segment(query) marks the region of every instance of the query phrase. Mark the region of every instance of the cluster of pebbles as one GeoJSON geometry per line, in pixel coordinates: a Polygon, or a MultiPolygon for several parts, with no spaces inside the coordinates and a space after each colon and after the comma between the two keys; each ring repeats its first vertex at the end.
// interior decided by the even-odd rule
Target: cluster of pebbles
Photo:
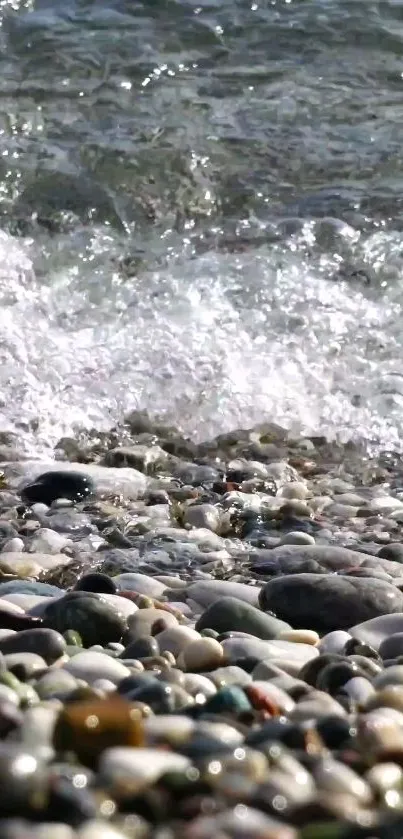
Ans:
{"type": "Polygon", "coordinates": [[[403,468],[392,454],[372,460],[355,446],[331,444],[321,438],[296,438],[271,423],[197,445],[135,411],[120,430],[61,440],[51,462],[28,460],[13,439],[1,439],[0,540],[0,839],[263,839],[402,839],[403,827],[403,468]]]}

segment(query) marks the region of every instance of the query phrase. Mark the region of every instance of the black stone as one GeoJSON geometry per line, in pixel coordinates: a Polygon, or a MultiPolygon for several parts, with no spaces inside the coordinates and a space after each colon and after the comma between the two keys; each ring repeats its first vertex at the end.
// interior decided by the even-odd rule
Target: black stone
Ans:
{"type": "Polygon", "coordinates": [[[308,661],[301,669],[299,673],[299,679],[316,688],[318,678],[322,670],[330,664],[342,662],[344,661],[343,656],[335,653],[326,653],[308,661]]]}
{"type": "Polygon", "coordinates": [[[93,494],[95,490],[94,483],[90,477],[80,472],[59,470],[61,471],[52,471],[43,473],[33,481],[27,484],[20,490],[21,498],[25,504],[31,505],[38,502],[44,503],[49,506],[56,500],[60,498],[65,498],[75,502],[83,501],[93,494]]]}
{"type": "Polygon", "coordinates": [[[326,747],[330,749],[339,749],[349,745],[356,733],[356,730],[349,720],[335,715],[329,715],[318,720],[316,724],[316,728],[326,747]]]}
{"type": "Polygon", "coordinates": [[[4,608],[3,609],[0,602],[0,628],[13,630],[17,632],[24,630],[32,629],[42,626],[42,619],[40,618],[21,613],[12,613],[4,608]]]}
{"type": "Polygon", "coordinates": [[[153,636],[145,636],[137,639],[130,643],[120,655],[119,657],[123,659],[143,659],[159,655],[160,650],[158,642],[153,636]]]}
{"type": "Polygon", "coordinates": [[[117,590],[117,586],[109,576],[105,574],[97,572],[93,572],[84,575],[78,580],[74,587],[74,591],[86,591],[98,593],[106,593],[115,594],[117,590]]]}

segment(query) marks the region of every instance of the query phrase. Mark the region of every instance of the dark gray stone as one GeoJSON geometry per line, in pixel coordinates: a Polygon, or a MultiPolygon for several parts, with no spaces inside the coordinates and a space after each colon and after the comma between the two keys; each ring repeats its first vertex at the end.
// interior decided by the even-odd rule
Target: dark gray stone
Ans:
{"type": "Polygon", "coordinates": [[[403,612],[403,593],[391,584],[372,578],[361,578],[333,575],[322,575],[304,573],[275,578],[266,583],[260,594],[260,604],[262,609],[275,612],[279,618],[289,621],[294,628],[311,628],[324,633],[339,629],[346,629],[380,615],[403,612]]]}
{"type": "Polygon", "coordinates": [[[21,631],[0,640],[0,652],[5,655],[13,653],[35,653],[40,656],[50,665],[64,654],[66,650],[66,642],[62,635],[54,630],[49,628],[34,628],[21,631]]]}
{"type": "Polygon", "coordinates": [[[126,620],[123,615],[100,595],[90,592],[77,591],[69,593],[63,597],[52,602],[45,609],[43,619],[45,625],[63,634],[68,630],[72,629],[79,633],[85,647],[99,644],[103,646],[110,642],[120,640],[127,627],[126,620]]]}
{"type": "Polygon", "coordinates": [[[222,597],[212,604],[205,610],[196,623],[196,629],[200,631],[207,628],[213,629],[220,633],[235,631],[241,631],[261,639],[271,640],[278,636],[280,632],[290,629],[290,625],[272,616],[266,614],[252,605],[233,597],[222,597]]]}

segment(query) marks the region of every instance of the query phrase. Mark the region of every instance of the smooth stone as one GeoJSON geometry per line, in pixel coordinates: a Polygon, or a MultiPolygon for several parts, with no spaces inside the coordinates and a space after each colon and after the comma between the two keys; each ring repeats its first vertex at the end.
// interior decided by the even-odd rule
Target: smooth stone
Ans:
{"type": "Polygon", "coordinates": [[[84,651],[76,654],[70,661],[63,665],[63,669],[78,679],[81,679],[91,686],[95,681],[101,678],[109,680],[118,685],[120,681],[130,675],[130,669],[124,665],[121,661],[112,658],[104,653],[93,651],[84,651]]]}
{"type": "Polygon", "coordinates": [[[175,746],[187,741],[194,731],[197,723],[192,718],[180,715],[168,714],[163,714],[146,718],[143,723],[143,727],[146,744],[150,745],[167,742],[175,746]]]}
{"type": "Polygon", "coordinates": [[[260,587],[252,586],[242,583],[218,580],[208,580],[189,584],[186,590],[186,596],[203,607],[207,607],[216,601],[224,597],[232,597],[250,604],[254,606],[259,606],[258,602],[260,587]]]}
{"type": "Polygon", "coordinates": [[[322,637],[319,643],[318,647],[320,654],[327,653],[341,653],[344,651],[346,643],[351,640],[352,636],[344,630],[334,630],[322,637]]]}
{"type": "Polygon", "coordinates": [[[124,784],[126,782],[130,784],[132,790],[136,787],[140,788],[154,783],[164,774],[168,772],[186,772],[191,766],[190,760],[182,755],[166,751],[159,751],[155,749],[123,747],[107,748],[101,755],[99,765],[99,776],[101,781],[112,788],[116,785],[124,784]]]}
{"type": "Polygon", "coordinates": [[[217,668],[209,673],[209,678],[217,688],[229,685],[235,684],[239,686],[244,686],[251,683],[252,677],[250,673],[248,673],[239,666],[235,665],[228,665],[217,668]]]}
{"type": "Polygon", "coordinates": [[[288,641],[295,643],[300,643],[309,644],[313,646],[317,646],[320,640],[320,637],[317,632],[307,629],[302,629],[296,630],[290,629],[282,632],[277,636],[277,640],[281,640],[288,641]]]}
{"type": "Polygon", "coordinates": [[[24,712],[24,716],[21,728],[19,730],[19,739],[24,747],[37,757],[41,759],[48,760],[54,757],[54,751],[52,742],[55,723],[60,710],[60,703],[51,701],[29,708],[24,712]]]}
{"type": "MultiPolygon", "coordinates": [[[[379,654],[383,660],[396,658],[403,655],[403,631],[395,633],[383,639],[379,647],[379,654]]],[[[403,629],[403,620],[402,622],[402,631],[403,629]]]]}
{"type": "Polygon", "coordinates": [[[246,692],[250,700],[253,702],[251,690],[257,690],[268,700],[272,707],[272,713],[288,715],[295,708],[295,701],[283,690],[269,681],[263,680],[254,680],[250,688],[246,687],[246,692]]]}
{"type": "Polygon", "coordinates": [[[161,654],[165,651],[171,651],[176,658],[191,642],[202,640],[200,634],[195,630],[190,627],[181,626],[177,626],[169,627],[156,636],[160,648],[161,654]]]}
{"type": "Polygon", "coordinates": [[[375,692],[374,687],[368,679],[361,676],[357,676],[352,678],[343,685],[343,693],[345,693],[354,701],[362,705],[368,701],[375,692]]]}
{"type": "Polygon", "coordinates": [[[184,669],[189,672],[196,672],[213,669],[222,663],[224,656],[224,651],[222,646],[217,640],[210,638],[201,638],[188,644],[180,655],[178,661],[178,666],[180,666],[183,660],[184,669]]]}
{"type": "Polygon", "coordinates": [[[25,484],[20,488],[20,492],[23,502],[28,504],[43,503],[49,506],[59,498],[65,498],[77,502],[84,500],[94,493],[94,484],[90,477],[82,473],[71,470],[60,470],[60,468],[50,471],[43,472],[36,476],[34,480],[25,484]]]}
{"type": "Polygon", "coordinates": [[[222,641],[222,646],[226,657],[229,662],[233,663],[240,659],[251,656],[256,658],[261,661],[270,659],[292,661],[300,668],[308,661],[320,655],[314,646],[310,645],[285,641],[267,641],[256,639],[229,638],[222,641]]]}
{"type": "Polygon", "coordinates": [[[103,593],[116,594],[117,590],[117,586],[115,582],[112,578],[105,574],[97,572],[90,572],[79,578],[74,587],[74,590],[89,591],[99,593],[103,593]]]}
{"type": "Polygon", "coordinates": [[[185,675],[183,684],[187,692],[192,696],[196,696],[199,694],[206,697],[212,696],[217,692],[217,688],[211,679],[205,675],[197,673],[187,673],[185,675]]]}
{"type": "Polygon", "coordinates": [[[57,699],[64,700],[77,688],[78,684],[77,679],[63,668],[59,668],[55,670],[49,671],[40,677],[35,683],[35,689],[39,697],[44,700],[57,699]]]}
{"type": "Polygon", "coordinates": [[[219,689],[214,696],[211,696],[201,708],[204,713],[217,715],[232,714],[238,715],[246,713],[248,714],[252,712],[252,705],[247,695],[246,690],[236,685],[231,685],[219,689]]]}
{"type": "MultiPolygon", "coordinates": [[[[87,464],[63,462],[63,473],[69,472],[78,473],[82,476],[86,477],[98,496],[122,496],[128,499],[136,500],[144,495],[147,489],[148,482],[146,476],[132,468],[121,468],[105,467],[93,464],[87,464]]],[[[21,488],[21,479],[25,479],[22,486],[26,486],[26,479],[35,482],[40,475],[49,472],[60,472],[60,464],[55,461],[44,462],[34,461],[25,461],[21,462],[8,462],[2,466],[11,488],[21,488]]],[[[59,497],[66,497],[66,493],[62,492],[59,497]]]]}
{"type": "Polygon", "coordinates": [[[207,607],[196,623],[196,628],[199,632],[207,628],[214,629],[220,633],[233,630],[241,630],[262,639],[274,640],[281,632],[291,629],[290,625],[283,622],[272,616],[265,614],[257,608],[246,602],[233,597],[222,597],[207,607]]]}
{"type": "Polygon", "coordinates": [[[167,586],[156,578],[138,573],[126,572],[113,577],[113,581],[118,589],[129,590],[158,599],[163,595],[167,586]]]}
{"type": "Polygon", "coordinates": [[[120,658],[142,659],[151,656],[158,655],[160,651],[158,641],[153,636],[143,636],[129,643],[120,654],[120,658]]]}
{"type": "Polygon", "coordinates": [[[25,681],[36,675],[39,672],[43,672],[47,669],[47,665],[43,657],[35,653],[29,652],[17,652],[4,655],[4,661],[8,670],[15,675],[22,681],[25,681]]]}
{"type": "Polygon", "coordinates": [[[376,579],[301,573],[272,579],[263,587],[260,599],[261,606],[264,610],[275,611],[279,617],[290,622],[296,628],[304,628],[308,626],[319,632],[329,632],[335,629],[348,629],[357,624],[378,616],[403,611],[403,594],[392,585],[376,579]]]}
{"type": "Polygon", "coordinates": [[[52,664],[64,654],[66,650],[66,642],[62,635],[51,629],[39,628],[22,631],[0,641],[0,651],[3,655],[14,653],[35,653],[42,657],[48,665],[52,664]]]}
{"type": "Polygon", "coordinates": [[[290,721],[300,723],[306,721],[319,720],[330,715],[345,717],[346,713],[345,709],[333,698],[324,692],[314,691],[306,697],[303,697],[295,706],[289,716],[290,721]]]}
{"type": "Polygon", "coordinates": [[[175,628],[179,626],[177,618],[171,613],[165,610],[152,607],[150,608],[140,609],[128,619],[128,631],[131,639],[136,640],[145,636],[151,636],[155,634],[155,630],[163,629],[167,630],[171,627],[175,628]]]}
{"type": "Polygon", "coordinates": [[[144,740],[140,713],[134,709],[132,705],[117,694],[106,699],[91,699],[66,705],[60,712],[56,721],[53,736],[53,743],[57,752],[61,753],[70,751],[74,752],[81,763],[86,766],[92,767],[106,749],[120,746],[127,747],[134,747],[141,746],[144,740]]]}
{"type": "Polygon", "coordinates": [[[105,644],[112,641],[119,641],[125,631],[127,624],[123,615],[102,596],[89,592],[71,592],[49,604],[44,611],[44,620],[46,625],[62,633],[70,629],[76,630],[81,636],[84,646],[91,646],[98,643],[105,644]]]}
{"type": "Polygon", "coordinates": [[[369,805],[372,800],[372,791],[368,783],[349,767],[330,756],[321,758],[313,769],[313,775],[317,786],[320,790],[324,790],[335,795],[347,793],[353,795],[355,799],[364,805],[369,805]]]}
{"type": "Polygon", "coordinates": [[[350,628],[349,632],[351,636],[374,648],[375,650],[379,650],[380,646],[384,640],[403,631],[403,610],[399,613],[382,615],[366,621],[358,623],[350,628]]]}
{"type": "Polygon", "coordinates": [[[394,685],[403,686],[403,664],[397,664],[386,668],[383,672],[379,673],[373,680],[372,684],[376,690],[380,689],[384,687],[394,685]]]}

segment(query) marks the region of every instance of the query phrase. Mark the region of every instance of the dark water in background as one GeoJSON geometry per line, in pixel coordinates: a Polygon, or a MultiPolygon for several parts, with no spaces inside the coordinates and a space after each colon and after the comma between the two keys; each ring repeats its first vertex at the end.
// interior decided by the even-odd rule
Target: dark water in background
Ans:
{"type": "Polygon", "coordinates": [[[290,426],[367,440],[383,446],[402,447],[403,437],[403,0],[220,0],[216,2],[107,0],[67,2],[0,0],[0,427],[17,429],[34,448],[53,443],[75,424],[107,426],[135,405],[163,414],[198,437],[270,418],[290,426]]]}

